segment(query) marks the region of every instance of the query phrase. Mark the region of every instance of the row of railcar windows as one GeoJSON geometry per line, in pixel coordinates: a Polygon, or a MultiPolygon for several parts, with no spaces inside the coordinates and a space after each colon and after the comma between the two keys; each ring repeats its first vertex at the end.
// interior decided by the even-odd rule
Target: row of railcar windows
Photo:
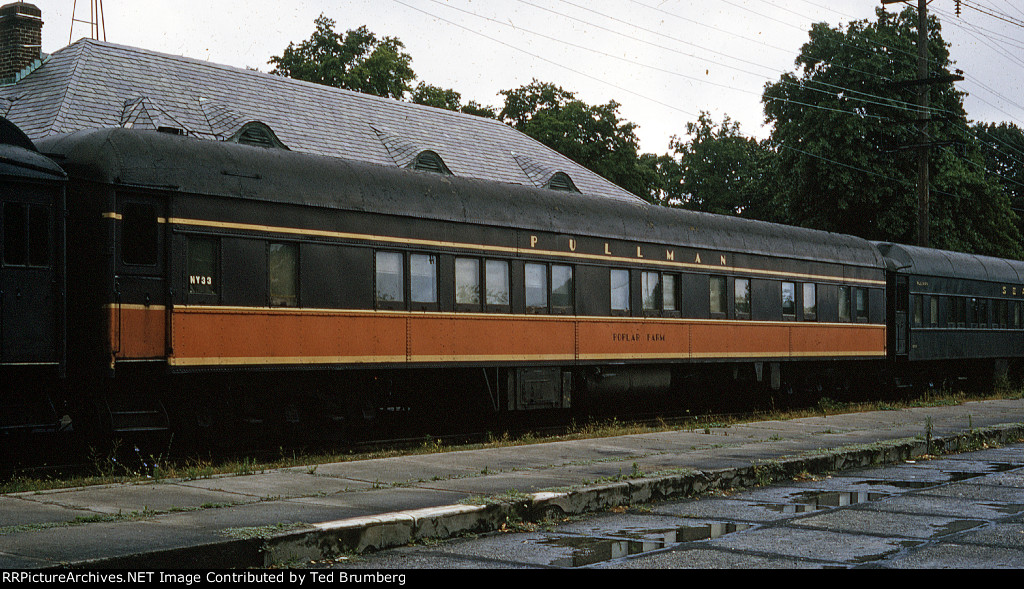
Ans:
{"type": "MultiPolygon", "coordinates": [[[[434,254],[380,250],[374,252],[374,298],[376,308],[396,310],[437,310],[439,305],[439,257],[434,254]]],[[[456,311],[510,312],[513,293],[512,267],[509,260],[454,256],[454,302],[456,311]]],[[[641,269],[639,277],[639,309],[633,309],[632,277],[629,269],[613,268],[609,271],[609,309],[613,315],[629,316],[638,310],[642,315],[681,316],[683,297],[683,274],[641,269]]],[[[571,265],[530,261],[523,263],[520,295],[527,313],[554,314],[575,314],[575,269],[571,265]]],[[[299,307],[299,244],[269,241],[266,245],[269,305],[299,307]]],[[[708,277],[708,308],[710,318],[750,319],[755,301],[750,278],[715,275],[708,277]],[[732,297],[728,292],[731,281],[732,297]]],[[[216,296],[220,279],[220,243],[218,238],[192,236],[187,240],[188,290],[189,295],[216,296]]],[[[783,281],[775,303],[760,301],[761,306],[780,305],[783,320],[818,321],[818,284],[783,281]]],[[[838,286],[838,320],[845,322],[864,322],[868,320],[868,292],[866,288],[838,286]]]]}
{"type": "Polygon", "coordinates": [[[1001,299],[991,299],[975,297],[929,295],[912,295],[912,326],[919,328],[927,327],[936,328],[965,328],[1021,329],[1024,324],[1020,302],[1001,299]]]}
{"type": "MultiPolygon", "coordinates": [[[[412,308],[435,307],[438,302],[438,258],[430,254],[405,254],[394,251],[376,251],[375,256],[375,301],[380,309],[406,309],[406,295],[412,308]],[[406,270],[409,275],[407,291],[405,277],[406,270]]],[[[483,309],[494,312],[507,312],[511,307],[511,277],[509,262],[505,260],[455,257],[455,310],[472,311],[483,309]]],[[[574,270],[572,266],[551,263],[525,262],[523,293],[527,313],[574,314],[574,270]]],[[[645,270],[640,273],[640,301],[642,313],[676,316],[681,309],[681,274],[645,270]]],[[[801,304],[803,321],[817,321],[817,285],[813,283],[782,282],[780,301],[784,319],[797,319],[797,288],[802,290],[801,304]]],[[[609,270],[609,304],[612,315],[632,315],[631,270],[614,268],[609,270]]],[[[868,321],[868,292],[866,288],[839,286],[838,305],[839,321],[868,321]]],[[[709,303],[711,318],[729,317],[728,277],[710,276],[709,303]]],[[[733,318],[749,320],[753,303],[750,278],[733,278],[733,318]]]]}

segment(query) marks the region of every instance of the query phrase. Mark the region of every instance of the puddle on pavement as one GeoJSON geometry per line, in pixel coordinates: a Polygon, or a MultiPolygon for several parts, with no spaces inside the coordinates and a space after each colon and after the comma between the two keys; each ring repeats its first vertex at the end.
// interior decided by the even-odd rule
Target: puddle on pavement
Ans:
{"type": "Polygon", "coordinates": [[[1020,504],[983,504],[990,507],[991,507],[1000,512],[1009,515],[1015,515],[1024,512],[1024,505],[1020,504]]]}
{"type": "Polygon", "coordinates": [[[792,514],[805,513],[823,509],[853,505],[864,502],[883,500],[891,494],[866,492],[816,491],[804,491],[793,496],[793,504],[762,504],[765,508],[785,514],[792,514]]]}
{"type": "Polygon", "coordinates": [[[569,536],[552,537],[537,541],[542,545],[572,548],[572,555],[553,560],[550,564],[554,566],[571,567],[580,567],[661,549],[680,543],[719,538],[726,534],[751,528],[754,524],[713,523],[701,526],[683,526],[678,528],[637,531],[619,531],[609,535],[613,537],[569,536]],[[615,536],[626,536],[622,539],[616,539],[615,536]]]}
{"type": "Polygon", "coordinates": [[[958,482],[985,475],[985,473],[963,472],[943,472],[950,478],[942,481],[919,481],[905,480],[873,479],[859,481],[853,484],[861,485],[880,486],[887,486],[904,489],[924,489],[943,485],[952,482],[958,482]]]}
{"type": "Polygon", "coordinates": [[[960,532],[984,525],[987,522],[979,520],[954,520],[940,526],[933,526],[936,530],[932,535],[933,537],[938,536],[943,536],[960,532]]]}
{"type": "Polygon", "coordinates": [[[922,541],[902,541],[898,543],[901,548],[872,555],[864,555],[855,557],[851,560],[857,564],[863,564],[883,560],[900,553],[902,550],[919,546],[925,543],[922,541]]]}
{"type": "Polygon", "coordinates": [[[993,462],[988,464],[990,464],[993,472],[1004,472],[1015,469],[1021,467],[1020,464],[1001,462],[993,462]]]}

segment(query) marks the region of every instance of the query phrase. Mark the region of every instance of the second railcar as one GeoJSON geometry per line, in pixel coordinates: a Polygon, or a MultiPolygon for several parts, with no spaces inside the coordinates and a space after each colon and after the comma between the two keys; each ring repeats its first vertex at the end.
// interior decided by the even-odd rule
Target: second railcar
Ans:
{"type": "Polygon", "coordinates": [[[895,370],[904,380],[921,385],[941,386],[963,378],[973,377],[982,386],[990,385],[993,377],[1011,374],[1019,376],[1024,355],[1024,262],[890,243],[878,243],[889,268],[890,296],[889,317],[891,354],[895,370]]]}

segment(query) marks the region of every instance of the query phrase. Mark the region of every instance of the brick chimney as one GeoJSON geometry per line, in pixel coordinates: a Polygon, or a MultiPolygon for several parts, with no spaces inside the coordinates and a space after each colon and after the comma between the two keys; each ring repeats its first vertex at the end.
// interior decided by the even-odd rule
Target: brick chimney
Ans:
{"type": "Polygon", "coordinates": [[[21,2],[14,2],[0,7],[0,81],[13,78],[41,57],[41,31],[42,27],[41,10],[32,4],[21,2]]]}

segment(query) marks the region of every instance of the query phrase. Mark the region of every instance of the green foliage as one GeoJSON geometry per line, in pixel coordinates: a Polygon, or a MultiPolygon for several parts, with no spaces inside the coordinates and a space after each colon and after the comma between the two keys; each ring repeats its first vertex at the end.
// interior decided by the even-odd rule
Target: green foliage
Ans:
{"type": "Polygon", "coordinates": [[[290,43],[281,56],[272,56],[269,62],[276,65],[271,73],[307,81],[385,97],[401,99],[412,90],[411,82],[416,78],[411,66],[411,56],[404,51],[404,44],[395,37],[379,38],[364,26],[348,31],[343,35],[334,32],[335,22],[321,14],[315,21],[316,29],[310,38],[297,45],[290,43]]]}
{"type": "MultiPolygon", "coordinates": [[[[1011,206],[1019,218],[1024,212],[1024,130],[1012,123],[990,124],[978,123],[972,129],[979,142],[981,152],[985,160],[985,169],[990,173],[995,175],[1011,202],[1011,206]]],[[[1020,222],[1017,227],[1023,227],[1020,222]]]]}
{"type": "Polygon", "coordinates": [[[619,104],[613,100],[603,105],[589,105],[578,99],[575,94],[553,84],[536,81],[516,89],[504,90],[505,104],[499,115],[499,119],[508,123],[518,130],[586,167],[628,191],[641,196],[650,194],[657,181],[656,174],[648,167],[641,165],[635,133],[636,124],[621,121],[618,114],[619,104]]]}
{"type": "Polygon", "coordinates": [[[471,100],[463,106],[461,94],[453,89],[446,89],[422,82],[420,82],[412,94],[411,99],[413,103],[451,110],[488,118],[497,118],[497,113],[493,107],[483,106],[471,100]]]}
{"type": "MultiPolygon", "coordinates": [[[[779,209],[787,223],[907,244],[915,241],[917,206],[917,153],[909,147],[922,142],[915,125],[915,85],[899,83],[917,79],[915,11],[910,8],[897,15],[878,9],[876,22],[854,21],[844,29],[815,24],[796,61],[800,73],[787,73],[776,83],[767,85],[763,97],[767,120],[775,124],[772,141],[778,150],[778,175],[782,190],[779,209]]],[[[968,127],[961,94],[950,82],[927,86],[934,120],[929,125],[929,141],[937,144],[931,149],[930,246],[1012,258],[1021,256],[1020,235],[1009,200],[996,181],[986,175],[984,157],[968,127]]],[[[930,76],[946,72],[951,64],[937,19],[929,21],[930,76]]]]}
{"type": "Polygon", "coordinates": [[[685,142],[675,135],[669,145],[679,159],[667,155],[653,161],[663,181],[661,203],[702,211],[771,220],[775,218],[774,198],[776,193],[774,168],[775,154],[766,143],[742,136],[739,125],[726,116],[719,127],[715,126],[708,113],[702,112],[696,122],[688,122],[686,126],[689,140],[685,142]]]}

